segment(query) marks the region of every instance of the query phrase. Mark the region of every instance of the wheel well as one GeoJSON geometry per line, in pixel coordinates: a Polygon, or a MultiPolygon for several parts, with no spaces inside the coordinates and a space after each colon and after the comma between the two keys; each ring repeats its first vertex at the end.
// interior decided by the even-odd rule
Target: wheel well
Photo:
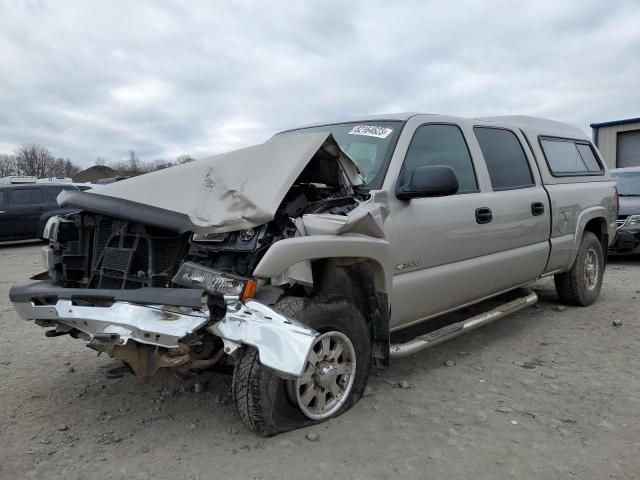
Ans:
{"type": "Polygon", "coordinates": [[[606,257],[608,246],[608,231],[606,218],[598,217],[592,219],[588,221],[584,228],[584,232],[589,231],[595,234],[600,241],[604,252],[606,257]]]}
{"type": "Polygon", "coordinates": [[[370,329],[373,341],[372,350],[373,360],[380,366],[388,367],[389,351],[389,306],[387,294],[384,290],[384,273],[381,266],[375,261],[367,258],[355,257],[340,257],[315,260],[312,264],[314,283],[314,293],[320,293],[339,296],[353,303],[362,313],[370,329]]]}

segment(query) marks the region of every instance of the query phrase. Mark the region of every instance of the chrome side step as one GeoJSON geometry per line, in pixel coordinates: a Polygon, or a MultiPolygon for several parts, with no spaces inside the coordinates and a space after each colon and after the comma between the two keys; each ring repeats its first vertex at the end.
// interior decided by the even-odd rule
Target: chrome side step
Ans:
{"type": "Polygon", "coordinates": [[[481,314],[475,316],[463,321],[457,322],[419,336],[407,342],[399,344],[391,344],[390,349],[390,357],[395,358],[408,356],[438,344],[496,320],[510,314],[537,303],[538,297],[535,292],[530,291],[527,295],[521,297],[481,314]]]}

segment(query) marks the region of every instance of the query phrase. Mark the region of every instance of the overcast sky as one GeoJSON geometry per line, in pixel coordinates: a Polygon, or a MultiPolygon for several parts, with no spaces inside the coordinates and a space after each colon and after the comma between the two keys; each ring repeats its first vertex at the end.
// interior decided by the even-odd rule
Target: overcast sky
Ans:
{"type": "Polygon", "coordinates": [[[372,113],[418,111],[473,116],[500,114],[531,114],[571,122],[587,131],[590,122],[640,116],[640,1],[436,1],[288,2],[136,1],[58,1],[0,0],[0,152],[10,153],[20,144],[33,142],[48,146],[54,153],[89,167],[99,155],[108,161],[125,157],[133,149],[145,160],[172,159],[184,153],[200,157],[264,141],[279,129],[315,121],[372,113]]]}

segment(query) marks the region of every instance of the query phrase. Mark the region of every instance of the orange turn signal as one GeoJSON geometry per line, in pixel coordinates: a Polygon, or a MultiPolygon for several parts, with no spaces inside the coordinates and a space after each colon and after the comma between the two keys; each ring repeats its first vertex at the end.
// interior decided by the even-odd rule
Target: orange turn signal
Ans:
{"type": "Polygon", "coordinates": [[[256,291],[257,284],[256,280],[253,279],[248,281],[243,291],[241,299],[243,302],[253,297],[256,291]]]}

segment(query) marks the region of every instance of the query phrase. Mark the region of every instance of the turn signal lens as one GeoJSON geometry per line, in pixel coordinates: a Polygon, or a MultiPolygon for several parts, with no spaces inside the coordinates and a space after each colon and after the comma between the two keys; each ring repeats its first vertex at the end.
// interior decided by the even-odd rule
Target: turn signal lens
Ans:
{"type": "Polygon", "coordinates": [[[242,295],[241,299],[243,302],[253,297],[256,291],[257,284],[256,280],[252,279],[247,282],[243,292],[242,295]]]}

